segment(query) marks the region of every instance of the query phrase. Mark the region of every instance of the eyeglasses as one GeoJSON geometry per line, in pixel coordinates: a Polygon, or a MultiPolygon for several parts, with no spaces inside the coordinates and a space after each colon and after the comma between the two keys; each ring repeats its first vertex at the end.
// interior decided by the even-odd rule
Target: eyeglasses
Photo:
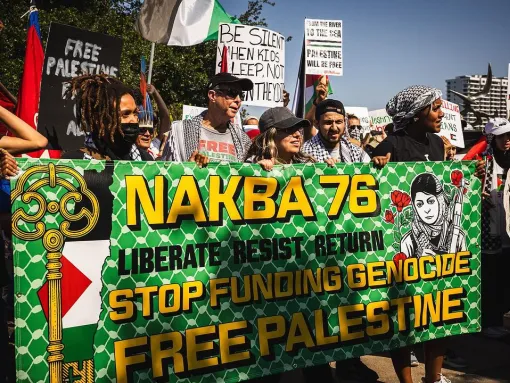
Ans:
{"type": "Polygon", "coordinates": [[[150,135],[153,135],[154,131],[154,128],[144,127],[140,127],[139,130],[139,134],[142,135],[143,135],[148,131],[150,135]]]}
{"type": "Polygon", "coordinates": [[[242,102],[245,98],[245,94],[246,93],[241,90],[234,88],[219,88],[217,89],[213,89],[217,92],[223,95],[228,99],[234,99],[238,97],[238,95],[242,102]]]}

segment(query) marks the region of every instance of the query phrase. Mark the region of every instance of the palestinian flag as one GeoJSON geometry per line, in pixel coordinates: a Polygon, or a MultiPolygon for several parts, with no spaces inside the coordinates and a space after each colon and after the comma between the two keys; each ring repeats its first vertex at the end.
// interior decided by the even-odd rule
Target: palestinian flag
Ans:
{"type": "Polygon", "coordinates": [[[315,89],[319,85],[319,81],[328,81],[329,86],[328,87],[328,95],[333,94],[333,91],[328,76],[314,75],[306,75],[305,92],[305,116],[312,107],[313,103],[317,96],[315,89]]]}
{"type": "Polygon", "coordinates": [[[143,4],[136,24],[136,28],[144,39],[154,42],[168,45],[183,46],[192,46],[206,41],[217,40],[219,23],[229,23],[240,24],[239,20],[227,14],[221,4],[216,0],[145,0],[143,4]]]}
{"type": "MultiPolygon", "coordinates": [[[[101,240],[97,241],[78,241],[66,242],[62,252],[61,267],[62,277],[61,284],[62,298],[61,302],[62,308],[64,355],[66,362],[79,361],[93,358],[93,344],[101,309],[101,302],[100,295],[102,286],[101,279],[101,272],[104,263],[109,254],[109,240],[101,240]]],[[[37,293],[46,317],[48,319],[48,280],[37,293]]]]}
{"type": "MultiPolygon", "coordinates": [[[[84,177],[88,187],[102,203],[98,222],[95,228],[86,236],[76,239],[67,238],[62,251],[61,264],[62,262],[61,297],[62,323],[63,327],[64,361],[69,362],[81,361],[93,358],[94,350],[94,339],[101,311],[102,268],[110,252],[109,248],[112,220],[112,211],[113,197],[109,189],[112,179],[113,167],[108,166],[101,174],[94,171],[85,171],[84,177]]],[[[47,280],[38,291],[38,295],[44,314],[48,318],[49,305],[48,282],[47,280]]],[[[75,205],[75,212],[85,208],[91,210],[90,201],[84,200],[75,205]]],[[[69,230],[76,231],[81,227],[82,223],[72,222],[69,230]]]]}

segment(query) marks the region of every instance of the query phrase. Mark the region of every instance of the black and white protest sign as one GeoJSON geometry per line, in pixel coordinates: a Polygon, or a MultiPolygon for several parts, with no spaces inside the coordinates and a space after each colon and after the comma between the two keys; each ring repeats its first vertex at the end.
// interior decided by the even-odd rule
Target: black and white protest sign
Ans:
{"type": "Polygon", "coordinates": [[[283,106],[284,75],[285,67],[285,39],[282,35],[267,29],[259,27],[235,24],[221,24],[219,28],[216,67],[216,73],[221,72],[222,52],[225,45],[228,49],[228,55],[227,59],[228,71],[234,75],[252,80],[254,84],[254,90],[246,92],[244,104],[268,107],[283,106]]]}
{"type": "Polygon", "coordinates": [[[61,24],[51,23],[46,49],[41,88],[38,123],[38,131],[49,139],[49,149],[74,150],[83,146],[84,140],[83,133],[76,121],[76,106],[74,100],[65,100],[63,96],[67,88],[65,82],[72,78],[86,73],[95,74],[104,73],[115,77],[119,76],[119,71],[122,46],[122,39],[61,24]]]}
{"type": "Polygon", "coordinates": [[[320,75],[343,76],[342,31],[342,20],[327,20],[305,19],[305,66],[307,75],[320,75]]]}

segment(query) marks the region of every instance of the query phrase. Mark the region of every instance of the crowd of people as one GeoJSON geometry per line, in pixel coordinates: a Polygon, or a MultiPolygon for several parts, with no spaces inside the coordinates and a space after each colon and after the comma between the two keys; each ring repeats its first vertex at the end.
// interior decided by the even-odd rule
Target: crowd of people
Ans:
{"type": "MultiPolygon", "coordinates": [[[[163,99],[152,85],[148,88],[158,107],[158,117],[152,125],[140,124],[141,103],[135,91],[116,79],[103,74],[78,76],[71,80],[67,96],[76,98],[77,121],[85,133],[84,145],[80,150],[63,152],[62,159],[196,162],[202,168],[210,162],[244,162],[258,164],[267,171],[280,164],[311,163],[325,163],[332,167],[337,163],[371,163],[380,169],[389,162],[447,161],[455,159],[456,149],[447,139],[436,135],[440,131],[443,115],[441,90],[423,86],[412,86],[401,91],[388,102],[386,109],[394,121],[381,133],[363,134],[359,117],[347,114],[341,101],[328,98],[324,83],[319,83],[314,102],[304,119],[296,117],[287,107],[289,96],[287,92],[285,106],[267,109],[260,118],[248,116],[240,127],[234,119],[240,111],[244,93],[254,88],[251,81],[223,72],[211,78],[207,91],[207,110],[191,119],[171,122],[163,99]]],[[[482,320],[486,335],[495,337],[506,334],[502,327],[503,314],[510,309],[507,296],[503,300],[497,282],[503,280],[504,265],[508,265],[505,255],[510,247],[510,239],[506,233],[506,225],[500,186],[510,165],[510,121],[503,119],[490,120],[485,129],[486,138],[466,155],[470,159],[478,159],[476,176],[484,180],[482,216],[482,320]]],[[[19,172],[13,156],[46,147],[47,139],[11,113],[0,107],[0,119],[13,135],[0,138],[0,169],[5,180],[19,172]]],[[[444,360],[460,367],[463,363],[448,346],[448,338],[424,343],[426,373],[423,382],[449,382],[441,373],[444,360]]],[[[359,358],[336,363],[336,370],[340,380],[375,381],[378,375],[365,367],[359,358]]],[[[412,382],[411,367],[417,363],[411,347],[404,347],[391,352],[395,372],[401,382],[412,382]]],[[[446,234],[440,231],[426,242],[410,237],[406,255],[411,258],[441,251],[441,236],[446,234]]],[[[306,381],[334,382],[329,365],[303,369],[306,381]]],[[[418,194],[437,197],[442,192],[432,176],[423,178],[418,194]]],[[[7,285],[12,274],[12,263],[7,268],[4,256],[0,261],[0,284],[7,285]]],[[[7,242],[10,231],[10,216],[5,212],[2,222],[4,235],[0,239],[7,242]]],[[[0,333],[0,343],[7,356],[7,326],[4,320],[0,333]]],[[[281,377],[274,375],[252,381],[276,382],[281,377]]],[[[4,314],[8,309],[0,298],[0,309],[4,314]]],[[[8,243],[3,243],[3,248],[8,249],[8,243]]]]}

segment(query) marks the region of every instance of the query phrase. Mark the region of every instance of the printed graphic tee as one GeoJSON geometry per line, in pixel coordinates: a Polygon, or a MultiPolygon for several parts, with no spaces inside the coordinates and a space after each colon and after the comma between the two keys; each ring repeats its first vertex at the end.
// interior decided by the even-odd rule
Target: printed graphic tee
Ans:
{"type": "Polygon", "coordinates": [[[215,130],[209,129],[202,127],[200,132],[199,149],[200,153],[208,156],[210,162],[218,162],[222,161],[231,162],[238,162],[236,154],[236,150],[233,142],[232,135],[229,131],[222,133],[215,130]]]}

